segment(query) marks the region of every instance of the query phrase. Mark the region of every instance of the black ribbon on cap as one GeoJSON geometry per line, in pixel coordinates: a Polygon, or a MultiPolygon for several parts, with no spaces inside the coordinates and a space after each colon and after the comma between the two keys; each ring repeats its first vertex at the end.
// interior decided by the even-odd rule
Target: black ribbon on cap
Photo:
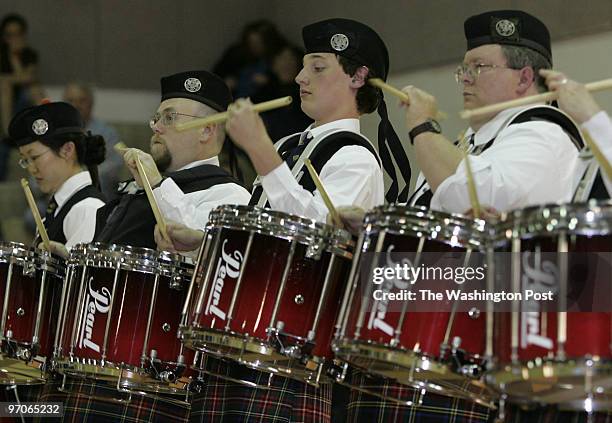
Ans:
{"type": "Polygon", "coordinates": [[[392,182],[385,196],[388,203],[403,203],[407,202],[411,176],[411,170],[410,163],[401,142],[388,118],[388,114],[386,104],[382,96],[381,101],[378,107],[378,113],[381,119],[378,128],[378,148],[384,170],[389,174],[392,182]],[[397,164],[406,186],[399,193],[399,182],[396,174],[392,156],[397,164]]]}

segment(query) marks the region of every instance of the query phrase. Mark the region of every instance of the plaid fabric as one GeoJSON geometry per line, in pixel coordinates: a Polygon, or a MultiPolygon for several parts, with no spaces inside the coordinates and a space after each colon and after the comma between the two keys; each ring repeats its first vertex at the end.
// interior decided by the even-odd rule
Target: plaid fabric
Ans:
{"type": "MultiPolygon", "coordinates": [[[[64,402],[64,418],[60,421],[73,423],[92,422],[135,423],[156,422],[187,422],[189,414],[189,404],[181,405],[167,401],[166,398],[179,399],[184,399],[184,397],[158,395],[158,399],[151,395],[143,395],[133,394],[130,401],[125,403],[118,402],[114,399],[128,399],[127,395],[118,392],[114,386],[90,380],[72,379],[67,379],[65,389],[71,393],[61,392],[57,389],[61,386],[61,380],[50,380],[44,387],[38,401],[55,402],[64,402]]],[[[59,421],[59,419],[46,418],[38,420],[42,423],[50,423],[54,420],[59,421]]]]}
{"type": "MultiPolygon", "coordinates": [[[[204,379],[202,392],[193,397],[190,422],[211,423],[309,423],[330,422],[331,406],[331,384],[324,384],[318,389],[296,380],[276,376],[271,379],[270,388],[254,388],[207,374],[204,379]]],[[[203,361],[203,368],[213,373],[262,385],[268,385],[269,375],[237,364],[223,361],[207,356],[203,361]]]]}
{"type": "Polygon", "coordinates": [[[514,405],[507,405],[506,408],[504,423],[595,423],[612,423],[612,412],[594,412],[590,417],[584,412],[561,411],[554,406],[541,407],[534,409],[526,410],[514,405]]]}
{"type": "Polygon", "coordinates": [[[415,406],[408,406],[386,400],[354,390],[351,390],[347,413],[347,422],[370,423],[404,422],[417,423],[477,423],[489,421],[496,414],[487,408],[466,400],[439,395],[427,392],[422,398],[418,390],[382,379],[374,379],[360,372],[353,371],[349,376],[349,380],[352,384],[360,386],[378,394],[400,399],[404,401],[417,401],[421,398],[422,404],[415,406]]]}

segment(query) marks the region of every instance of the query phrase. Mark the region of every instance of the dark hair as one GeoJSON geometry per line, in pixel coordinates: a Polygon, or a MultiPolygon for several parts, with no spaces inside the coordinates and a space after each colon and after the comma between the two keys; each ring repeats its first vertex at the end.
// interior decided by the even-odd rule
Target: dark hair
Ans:
{"type": "MultiPolygon", "coordinates": [[[[356,98],[357,108],[360,114],[365,114],[371,113],[376,110],[382,98],[382,94],[380,90],[366,82],[357,92],[356,98]]],[[[366,65],[360,64],[357,62],[342,56],[336,56],[345,73],[352,77],[354,76],[359,68],[366,65]]],[[[367,79],[377,77],[372,69],[368,67],[369,73],[368,71],[367,79]]]]}
{"type": "Polygon", "coordinates": [[[501,45],[502,51],[507,62],[508,67],[514,69],[521,69],[528,66],[532,68],[534,72],[534,78],[538,91],[543,92],[548,90],[545,83],[545,78],[539,75],[539,69],[551,69],[552,65],[548,59],[541,54],[527,47],[510,45],[501,45]]]}
{"type": "MultiPolygon", "coordinates": [[[[268,20],[264,19],[257,20],[247,23],[243,29],[241,37],[242,45],[246,49],[248,36],[253,33],[257,33],[261,36],[265,50],[264,55],[264,59],[269,60],[283,48],[287,43],[285,39],[278,29],[275,24],[268,20]]],[[[245,53],[250,56],[251,52],[245,49],[245,53]]],[[[251,59],[255,59],[252,56],[251,59]]]]}
{"type": "Polygon", "coordinates": [[[20,25],[23,31],[23,33],[27,33],[28,27],[27,22],[24,17],[18,14],[9,14],[4,16],[0,24],[0,33],[3,34],[7,26],[12,23],[16,23],[20,25]]]}
{"type": "Polygon", "coordinates": [[[41,139],[40,142],[52,149],[57,155],[61,147],[68,142],[73,142],[75,145],[75,149],[77,156],[77,160],[79,164],[87,167],[91,176],[93,185],[100,190],[100,184],[98,170],[98,165],[102,163],[105,159],[106,153],[106,144],[104,138],[99,135],[92,135],[91,132],[86,133],[73,133],[63,134],[55,136],[51,139],[41,139]]]}

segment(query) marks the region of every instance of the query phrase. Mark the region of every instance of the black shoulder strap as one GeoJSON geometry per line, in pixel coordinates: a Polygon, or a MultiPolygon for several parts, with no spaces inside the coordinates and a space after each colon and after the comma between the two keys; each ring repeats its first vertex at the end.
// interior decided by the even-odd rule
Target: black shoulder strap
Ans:
{"type": "Polygon", "coordinates": [[[580,130],[575,122],[566,114],[557,108],[550,106],[538,106],[526,110],[514,116],[514,118],[507,125],[522,123],[530,121],[541,120],[547,121],[558,125],[566,132],[578,150],[582,150],[585,146],[580,130]]]}
{"type": "MultiPolygon", "coordinates": [[[[331,158],[335,154],[342,148],[346,146],[354,145],[363,147],[370,151],[376,159],[380,167],[381,161],[373,145],[364,137],[356,133],[349,131],[339,131],[331,134],[319,142],[311,153],[309,158],[318,174],[320,174],[323,167],[331,158]]],[[[314,192],[316,188],[308,172],[304,172],[298,182],[306,189],[311,192],[314,192]]]]}

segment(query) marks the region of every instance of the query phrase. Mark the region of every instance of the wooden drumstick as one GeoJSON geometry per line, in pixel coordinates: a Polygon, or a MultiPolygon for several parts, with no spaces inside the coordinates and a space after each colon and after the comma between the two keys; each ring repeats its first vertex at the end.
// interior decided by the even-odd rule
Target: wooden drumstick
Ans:
{"type": "MultiPolygon", "coordinates": [[[[192,120],[175,126],[178,131],[184,131],[195,128],[203,127],[214,124],[221,123],[227,120],[229,115],[227,111],[201,118],[192,120]]],[[[293,102],[291,95],[285,97],[279,98],[253,105],[253,110],[259,113],[287,106],[293,102]]]]}
{"type": "Polygon", "coordinates": [[[469,156],[466,150],[462,149],[463,156],[465,161],[466,173],[467,178],[468,192],[473,213],[474,218],[479,219],[481,215],[481,208],[472,171],[469,156]]]}
{"type": "Polygon", "coordinates": [[[331,215],[333,222],[337,225],[342,226],[342,222],[336,209],[333,204],[322,183],[317,173],[309,159],[305,159],[304,163],[314,183],[331,215]]]}
{"type": "MultiPolygon", "coordinates": [[[[367,80],[370,84],[380,89],[385,91],[394,96],[400,99],[405,105],[410,105],[410,98],[407,94],[400,90],[388,84],[379,78],[371,78],[367,80]]],[[[446,119],[447,116],[445,112],[438,111],[436,118],[437,120],[441,120],[446,119]]]]}
{"type": "MultiPolygon", "coordinates": [[[[549,92],[504,102],[478,108],[471,110],[462,110],[459,114],[462,119],[466,119],[499,112],[506,109],[541,102],[547,102],[555,100],[558,96],[558,92],[554,91],[549,91],[549,92]]],[[[612,78],[585,84],[585,87],[588,91],[593,92],[610,89],[612,88],[612,78]]]]}
{"type": "MultiPolygon", "coordinates": [[[[136,167],[141,178],[144,189],[158,225],[159,225],[162,236],[169,240],[166,224],[158,204],[156,200],[148,178],[138,155],[136,155],[136,167]]],[[[113,147],[116,151],[122,154],[122,153],[129,148],[122,142],[118,142],[113,147]]]]}
{"type": "Polygon", "coordinates": [[[612,179],[612,166],[605,156],[601,151],[586,129],[583,129],[583,137],[586,144],[592,153],[595,159],[610,181],[612,179]]]}
{"type": "Polygon", "coordinates": [[[29,206],[34,217],[37,229],[43,241],[46,250],[51,252],[50,241],[48,234],[44,225],[35,201],[31,191],[29,185],[28,181],[24,178],[21,179],[21,184],[29,206]]]}

